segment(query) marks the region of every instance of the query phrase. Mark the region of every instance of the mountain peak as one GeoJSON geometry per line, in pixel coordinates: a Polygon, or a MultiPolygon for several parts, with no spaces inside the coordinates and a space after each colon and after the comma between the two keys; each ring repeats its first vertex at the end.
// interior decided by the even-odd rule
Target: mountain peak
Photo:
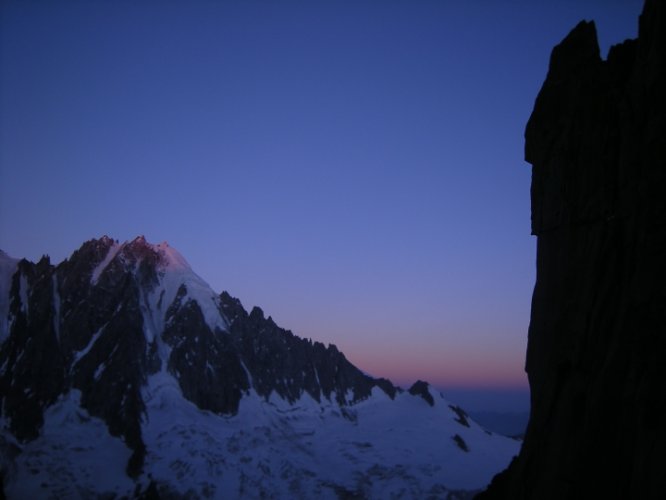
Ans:
{"type": "Polygon", "coordinates": [[[193,271],[180,253],[166,243],[151,244],[142,236],[122,243],[107,236],[85,242],[70,258],[54,266],[46,258],[38,263],[0,259],[0,320],[0,372],[0,464],[0,477],[9,498],[36,498],[54,496],[136,496],[155,480],[160,497],[259,497],[270,491],[281,497],[312,497],[328,490],[356,492],[355,496],[385,497],[403,492],[405,475],[419,480],[417,497],[445,496],[448,487],[474,489],[483,485],[517,451],[516,442],[491,436],[478,426],[464,427],[448,404],[424,405],[419,398],[432,397],[425,382],[416,386],[417,397],[394,386],[389,380],[372,378],[355,366],[334,346],[301,338],[280,327],[257,306],[248,314],[239,300],[224,292],[218,295],[193,271]],[[3,443],[16,443],[19,456],[4,456],[3,443]],[[417,462],[402,464],[405,449],[414,449],[417,462]],[[461,465],[440,470],[432,463],[449,463],[454,455],[461,465]],[[105,487],[89,479],[116,475],[105,487]],[[104,463],[104,472],[89,471],[89,463],[104,463]],[[382,484],[376,491],[364,491],[367,484],[382,484]],[[19,470],[16,475],[2,477],[2,470],[19,470]],[[463,454],[457,441],[470,444],[463,454]],[[385,438],[391,429],[398,440],[385,438]],[[440,435],[439,445],[431,436],[440,435]]]}
{"type": "Polygon", "coordinates": [[[165,241],[158,244],[153,244],[147,241],[143,235],[138,236],[132,240],[121,243],[105,235],[101,239],[88,241],[84,246],[92,246],[99,249],[99,261],[92,274],[92,282],[96,283],[104,271],[116,258],[120,258],[124,261],[134,266],[140,266],[145,260],[147,265],[153,266],[155,271],[163,273],[173,272],[178,273],[186,273],[193,272],[190,265],[182,255],[165,241]]]}
{"type": "Polygon", "coordinates": [[[161,271],[192,271],[191,267],[184,257],[166,241],[156,244],[151,243],[146,240],[145,236],[141,235],[132,240],[117,244],[117,240],[104,236],[99,240],[94,240],[105,246],[117,250],[111,255],[115,256],[116,252],[129,258],[133,261],[140,261],[145,258],[152,259],[161,271]]]}

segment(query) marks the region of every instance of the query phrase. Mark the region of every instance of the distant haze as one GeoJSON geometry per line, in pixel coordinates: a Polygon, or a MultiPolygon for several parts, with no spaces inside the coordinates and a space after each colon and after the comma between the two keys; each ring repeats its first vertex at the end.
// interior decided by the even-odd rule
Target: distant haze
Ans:
{"type": "Polygon", "coordinates": [[[105,235],[125,241],[143,233],[150,242],[168,241],[217,292],[227,290],[249,309],[257,304],[278,323],[300,336],[335,344],[362,370],[406,384],[422,378],[439,387],[517,388],[525,395],[524,359],[535,265],[535,242],[530,235],[529,166],[523,162],[523,131],[547,68],[550,51],[582,18],[596,20],[604,55],[609,42],[635,36],[642,1],[461,1],[322,2],[2,2],[0,24],[0,248],[13,256],[37,260],[45,252],[58,263],[88,239],[105,235]]]}

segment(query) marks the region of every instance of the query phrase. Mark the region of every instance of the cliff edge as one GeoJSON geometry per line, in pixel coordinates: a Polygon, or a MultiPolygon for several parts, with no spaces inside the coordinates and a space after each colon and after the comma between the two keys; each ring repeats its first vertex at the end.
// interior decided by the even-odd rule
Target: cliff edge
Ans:
{"type": "Polygon", "coordinates": [[[639,37],[612,47],[606,60],[601,59],[594,23],[582,21],[552,52],[549,70],[526,128],[525,159],[532,164],[532,233],[537,236],[537,277],[533,298],[526,365],[531,391],[531,416],[522,451],[507,470],[496,477],[488,490],[476,498],[537,499],[605,498],[638,499],[662,498],[666,489],[666,311],[666,1],[646,0],[639,22],[639,37]]]}

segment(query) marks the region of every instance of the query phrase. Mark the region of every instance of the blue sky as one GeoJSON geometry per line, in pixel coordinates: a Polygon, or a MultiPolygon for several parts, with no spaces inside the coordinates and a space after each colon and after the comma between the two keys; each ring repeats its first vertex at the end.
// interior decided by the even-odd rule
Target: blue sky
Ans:
{"type": "Polygon", "coordinates": [[[299,335],[335,344],[365,371],[407,384],[421,377],[441,387],[527,387],[523,369],[535,260],[535,240],[530,236],[529,165],[523,162],[523,130],[547,70],[550,51],[581,19],[595,19],[604,56],[610,44],[636,35],[640,0],[536,1],[186,2],[2,2],[0,42],[0,247],[11,255],[35,260],[45,253],[58,263],[86,240],[106,234],[123,241],[141,234],[154,243],[168,241],[216,291],[228,290],[249,308],[258,304],[280,324],[299,335]]]}

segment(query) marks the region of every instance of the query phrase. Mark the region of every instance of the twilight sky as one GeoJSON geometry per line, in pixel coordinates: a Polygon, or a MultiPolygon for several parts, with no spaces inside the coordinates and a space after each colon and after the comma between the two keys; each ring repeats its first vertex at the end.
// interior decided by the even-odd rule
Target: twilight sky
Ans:
{"type": "Polygon", "coordinates": [[[2,2],[0,14],[0,248],[13,256],[35,260],[45,253],[58,263],[87,240],[105,234],[122,241],[143,234],[154,244],[167,239],[212,287],[239,297],[247,309],[257,304],[280,325],[299,335],[337,345],[359,368],[406,385],[421,377],[441,387],[525,388],[523,368],[535,262],[535,240],[530,236],[529,165],[523,162],[523,130],[547,70],[550,51],[581,19],[595,19],[604,57],[610,45],[636,35],[641,0],[243,1],[138,1],[2,2]]]}

